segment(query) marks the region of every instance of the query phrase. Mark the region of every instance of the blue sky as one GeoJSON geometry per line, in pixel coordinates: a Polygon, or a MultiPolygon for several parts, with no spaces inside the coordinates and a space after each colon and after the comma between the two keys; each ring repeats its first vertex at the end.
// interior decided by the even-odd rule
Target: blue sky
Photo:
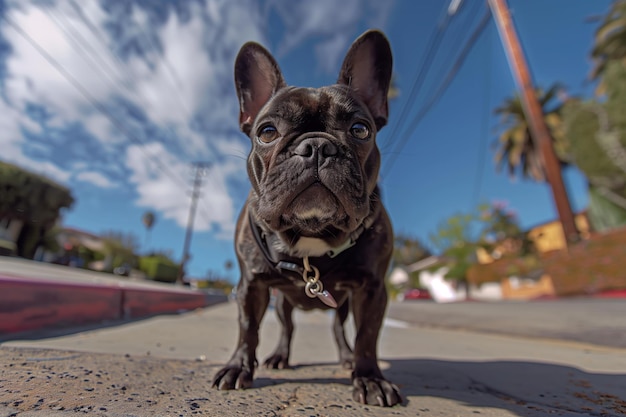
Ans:
{"type": "MultiPolygon", "coordinates": [[[[525,228],[557,217],[547,185],[519,180],[513,181],[504,173],[497,173],[493,162],[497,120],[492,112],[515,88],[495,26],[491,20],[446,92],[408,136],[401,152],[394,148],[410,122],[398,119],[403,110],[411,120],[441,82],[463,44],[486,10],[484,1],[465,0],[448,25],[421,90],[412,104],[408,96],[435,27],[444,15],[449,2],[437,0],[343,0],[295,1],[286,0],[188,1],[74,0],[50,1],[0,0],[0,105],[0,158],[49,176],[71,188],[78,203],[65,215],[64,224],[97,233],[112,230],[135,233],[145,250],[170,250],[180,260],[190,201],[193,161],[211,162],[202,190],[191,248],[190,275],[203,277],[209,269],[225,274],[224,262],[234,259],[232,236],[235,220],[249,190],[244,167],[250,141],[237,128],[238,111],[232,78],[233,61],[240,46],[249,39],[259,41],[274,53],[289,84],[319,86],[333,82],[350,41],[372,26],[386,31],[393,48],[396,80],[402,94],[391,103],[389,125],[377,136],[383,156],[382,194],[397,231],[418,237],[426,243],[439,222],[456,213],[469,211],[481,201],[507,201],[525,228]],[[158,214],[150,239],[147,243],[141,216],[148,209],[158,214]]],[[[546,86],[559,81],[571,95],[591,96],[594,87],[587,78],[591,67],[589,56],[596,24],[585,21],[591,16],[606,14],[609,0],[508,0],[537,86],[546,86]]],[[[584,178],[573,168],[564,173],[573,209],[582,210],[588,205],[584,178]]]]}

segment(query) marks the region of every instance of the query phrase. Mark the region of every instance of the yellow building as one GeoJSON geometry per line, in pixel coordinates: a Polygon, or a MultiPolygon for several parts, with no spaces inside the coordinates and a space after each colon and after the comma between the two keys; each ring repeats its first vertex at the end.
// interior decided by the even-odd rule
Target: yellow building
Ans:
{"type": "MultiPolygon", "coordinates": [[[[528,238],[533,242],[538,253],[544,253],[565,248],[566,244],[565,238],[560,221],[556,220],[538,225],[532,228],[528,232],[528,238]]],[[[585,211],[575,216],[575,222],[582,238],[585,239],[589,237],[590,231],[590,225],[585,211]]]]}

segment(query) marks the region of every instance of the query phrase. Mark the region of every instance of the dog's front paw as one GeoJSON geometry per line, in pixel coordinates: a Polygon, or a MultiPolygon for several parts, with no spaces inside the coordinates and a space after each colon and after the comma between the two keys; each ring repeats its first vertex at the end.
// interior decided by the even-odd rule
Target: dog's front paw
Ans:
{"type": "Polygon", "coordinates": [[[353,399],[358,402],[365,404],[378,405],[382,407],[388,406],[389,407],[396,405],[402,401],[398,387],[383,378],[365,377],[353,377],[353,399]]]}
{"type": "Polygon", "coordinates": [[[251,372],[246,370],[239,366],[226,366],[219,371],[214,377],[211,386],[221,390],[245,389],[252,387],[253,376],[251,372]]]}
{"type": "Polygon", "coordinates": [[[264,360],[264,366],[269,369],[291,369],[288,363],[288,355],[282,354],[278,352],[274,353],[264,360]]]}

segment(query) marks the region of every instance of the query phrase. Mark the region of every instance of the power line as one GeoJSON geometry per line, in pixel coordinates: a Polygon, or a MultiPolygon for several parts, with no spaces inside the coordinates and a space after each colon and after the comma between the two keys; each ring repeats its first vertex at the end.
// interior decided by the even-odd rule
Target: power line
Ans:
{"type": "MultiPolygon", "coordinates": [[[[180,183],[180,179],[167,166],[154,156],[148,153],[144,147],[145,143],[125,126],[119,119],[94,97],[89,92],[82,84],[57,61],[37,42],[16,23],[5,14],[0,16],[21,36],[55,69],[97,110],[106,116],[117,129],[128,137],[132,142],[138,145],[141,152],[163,172],[172,179],[180,183]]],[[[187,186],[184,182],[182,186],[187,186]]]]}
{"type": "Polygon", "coordinates": [[[477,206],[482,192],[482,187],[484,178],[485,164],[485,156],[487,155],[486,142],[489,135],[489,122],[491,113],[490,104],[492,85],[492,75],[493,49],[490,41],[487,48],[486,68],[484,82],[484,101],[483,116],[480,128],[480,137],[478,149],[478,157],[477,166],[472,198],[472,207],[477,206]]]}
{"type": "Polygon", "coordinates": [[[173,89],[178,98],[181,103],[183,110],[187,112],[189,117],[190,111],[186,108],[186,103],[183,97],[180,92],[181,87],[181,83],[180,78],[175,69],[172,65],[170,61],[161,52],[150,36],[149,36],[141,25],[137,25],[142,36],[146,42],[161,62],[164,68],[173,89]]]}
{"type": "Polygon", "coordinates": [[[82,35],[82,34],[71,25],[67,19],[64,23],[62,20],[66,18],[62,12],[58,17],[51,7],[42,3],[41,7],[48,16],[53,22],[64,34],[77,51],[94,70],[100,72],[114,84],[119,83],[116,78],[117,74],[112,75],[104,68],[109,66],[106,59],[102,59],[101,55],[97,53],[92,46],[82,35]]]}
{"type": "MultiPolygon", "coordinates": [[[[161,53],[150,37],[142,27],[138,25],[141,35],[157,57],[162,62],[174,91],[186,116],[190,119],[192,118],[192,113],[187,105],[178,88],[180,85],[180,79],[171,63],[161,53]]],[[[118,68],[121,68],[123,64],[118,54],[111,48],[107,44],[101,31],[92,21],[82,8],[79,7],[75,0],[70,0],[71,5],[78,16],[97,39],[109,50],[116,61],[118,68]]],[[[206,212],[206,206],[200,206],[200,213],[208,221],[211,217],[206,212]]],[[[166,124],[165,129],[169,131],[173,138],[178,136],[172,126],[166,124]]],[[[207,144],[215,156],[217,153],[216,148],[209,140],[207,144]]],[[[138,80],[131,71],[128,74],[136,86],[138,84],[138,80]]],[[[214,169],[221,171],[219,164],[214,164],[214,169]]],[[[126,87],[131,89],[131,85],[126,87]]]]}
{"type": "MultiPolygon", "coordinates": [[[[449,69],[459,53],[470,29],[474,26],[474,22],[480,12],[484,6],[482,2],[475,1],[470,3],[466,9],[466,13],[459,14],[456,20],[456,25],[451,25],[448,30],[450,35],[448,43],[449,47],[441,47],[442,52],[447,50],[447,53],[437,68],[433,68],[433,73],[438,75],[445,74],[449,69]]],[[[434,89],[430,88],[427,96],[431,95],[434,89]]],[[[432,87],[437,83],[428,83],[432,87]]]]}
{"type": "MultiPolygon", "coordinates": [[[[428,46],[420,61],[422,63],[416,74],[412,84],[406,101],[391,131],[388,136],[388,142],[393,141],[400,126],[402,121],[406,119],[411,108],[424,82],[425,77],[429,70],[434,60],[434,56],[443,38],[444,33],[452,16],[448,10],[436,25],[427,42],[428,46]]],[[[448,9],[449,10],[455,0],[452,0],[448,9]]],[[[451,11],[457,12],[459,6],[451,11]]]]}
{"type": "Polygon", "coordinates": [[[392,168],[399,154],[414,132],[417,126],[428,113],[445,92],[457,74],[475,43],[486,27],[490,20],[490,13],[486,12],[482,19],[465,44],[451,69],[446,75],[444,79],[437,89],[420,109],[415,114],[408,125],[404,130],[400,140],[397,144],[396,149],[388,158],[385,167],[381,176],[384,178],[392,168]]]}
{"type": "MultiPolygon", "coordinates": [[[[116,83],[118,82],[107,71],[112,69],[114,73],[124,73],[123,63],[116,52],[108,45],[101,32],[88,17],[83,10],[80,9],[74,0],[70,1],[77,15],[89,30],[110,53],[115,60],[115,64],[111,65],[109,61],[105,59],[100,59],[104,65],[100,67],[95,68],[116,83]],[[104,66],[108,67],[108,70],[105,69],[104,66]]],[[[87,39],[81,35],[79,31],[73,29],[69,23],[67,25],[69,29],[60,21],[54,20],[58,27],[63,31],[81,48],[76,50],[81,56],[90,58],[89,53],[85,54],[81,51],[91,51],[98,59],[102,56],[95,50],[87,39]]],[[[138,85],[139,81],[132,71],[126,71],[126,75],[131,79],[134,85],[138,85]]],[[[119,77],[126,88],[130,90],[134,87],[123,77],[119,77]]],[[[173,137],[177,137],[177,134],[170,125],[165,127],[173,137]]],[[[72,21],[65,16],[66,22],[72,21]]],[[[62,10],[61,14],[66,14],[62,10]]]]}
{"type": "MultiPolygon", "coordinates": [[[[61,11],[65,21],[65,23],[59,18],[55,18],[50,10],[45,10],[53,20],[56,25],[66,34],[74,44],[78,46],[77,51],[81,56],[88,58],[92,63],[96,61],[102,61],[102,66],[93,66],[95,70],[101,72],[115,83],[114,77],[107,72],[111,70],[117,77],[117,72],[122,68],[123,64],[118,54],[108,46],[101,31],[91,20],[83,10],[78,6],[74,0],[69,1],[76,14],[98,41],[109,51],[116,62],[116,65],[110,65],[108,60],[102,59],[85,37],[69,23],[71,20],[65,16],[65,12],[61,11]],[[91,55],[96,56],[95,60],[91,55]]],[[[187,117],[190,117],[190,112],[177,88],[177,84],[178,77],[176,77],[175,70],[165,58],[161,56],[159,50],[142,28],[140,28],[143,37],[149,45],[157,57],[159,57],[166,68],[172,86],[175,91],[183,109],[187,113],[187,117]]],[[[211,218],[206,211],[206,206],[200,206],[200,213],[209,223],[211,218]]],[[[172,126],[164,126],[173,137],[178,137],[172,126]]],[[[127,74],[132,80],[136,86],[139,82],[131,71],[127,74]]],[[[133,88],[122,77],[122,81],[128,89],[133,88]]]]}
{"type": "Polygon", "coordinates": [[[190,258],[189,251],[193,230],[198,200],[200,196],[200,188],[202,184],[203,177],[207,174],[207,171],[210,166],[210,163],[204,162],[195,162],[193,165],[195,169],[195,176],[193,184],[193,188],[187,226],[183,248],[182,258],[177,279],[177,284],[182,284],[185,273],[185,266],[190,258]]]}
{"type": "MultiPolygon", "coordinates": [[[[75,0],[70,0],[70,4],[76,14],[95,37],[105,49],[108,49],[116,63],[117,69],[115,65],[110,66],[114,71],[122,69],[123,63],[117,54],[113,52],[112,48],[109,47],[105,38],[100,30],[89,18],[81,7],[77,4],[75,0]]],[[[127,89],[131,89],[132,87],[126,80],[121,77],[122,82],[127,89]]],[[[109,67],[109,64],[105,59],[104,61],[109,67]]],[[[134,74],[130,73],[130,74],[134,79],[134,74]]],[[[98,56],[97,52],[93,52],[98,56]]]]}
{"type": "MultiPolygon", "coordinates": [[[[103,73],[108,78],[115,83],[117,82],[109,72],[115,73],[122,67],[122,63],[118,55],[113,52],[106,44],[100,31],[77,5],[74,0],[70,1],[76,13],[93,35],[110,51],[112,56],[116,58],[117,62],[117,67],[109,65],[109,61],[101,58],[87,39],[81,35],[79,31],[70,24],[71,20],[66,17],[64,12],[60,12],[65,22],[59,17],[55,17],[51,9],[46,8],[45,10],[48,15],[63,32],[75,46],[78,54],[84,57],[96,71],[103,73]],[[98,61],[101,65],[92,65],[98,61]]],[[[142,34],[156,55],[159,56],[159,51],[149,38],[149,37],[142,29],[142,34]]],[[[207,214],[204,205],[200,209],[200,214],[208,221],[212,217],[207,214]]],[[[175,138],[177,135],[171,126],[165,126],[175,138]]],[[[178,97],[184,107],[184,102],[174,84],[173,86],[178,93],[178,97]]],[[[137,83],[133,73],[129,73],[130,77],[137,83]]],[[[173,77],[170,72],[174,70],[168,66],[168,74],[173,77]]],[[[132,87],[121,78],[128,89],[132,87]]],[[[169,64],[163,59],[163,64],[169,64]]],[[[185,109],[189,113],[186,107],[185,109]]]]}

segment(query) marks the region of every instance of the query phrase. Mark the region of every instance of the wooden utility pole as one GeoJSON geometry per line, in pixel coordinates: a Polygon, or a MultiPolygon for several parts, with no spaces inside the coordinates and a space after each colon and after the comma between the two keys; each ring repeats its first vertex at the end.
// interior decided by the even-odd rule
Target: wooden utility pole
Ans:
{"type": "Polygon", "coordinates": [[[580,239],[561,173],[560,167],[553,146],[551,136],[543,117],[543,111],[537,98],[526,60],[507,6],[506,0],[488,0],[495,21],[516,83],[520,93],[524,113],[528,121],[531,133],[539,146],[547,181],[551,187],[554,200],[566,240],[568,245],[580,239]]]}
{"type": "Polygon", "coordinates": [[[203,179],[210,164],[203,162],[195,162],[193,165],[195,169],[195,176],[193,185],[193,189],[191,197],[191,203],[188,220],[181,262],[179,269],[177,280],[177,284],[182,284],[185,273],[185,266],[190,257],[189,252],[195,216],[197,205],[197,201],[200,195],[200,187],[203,179]]]}

